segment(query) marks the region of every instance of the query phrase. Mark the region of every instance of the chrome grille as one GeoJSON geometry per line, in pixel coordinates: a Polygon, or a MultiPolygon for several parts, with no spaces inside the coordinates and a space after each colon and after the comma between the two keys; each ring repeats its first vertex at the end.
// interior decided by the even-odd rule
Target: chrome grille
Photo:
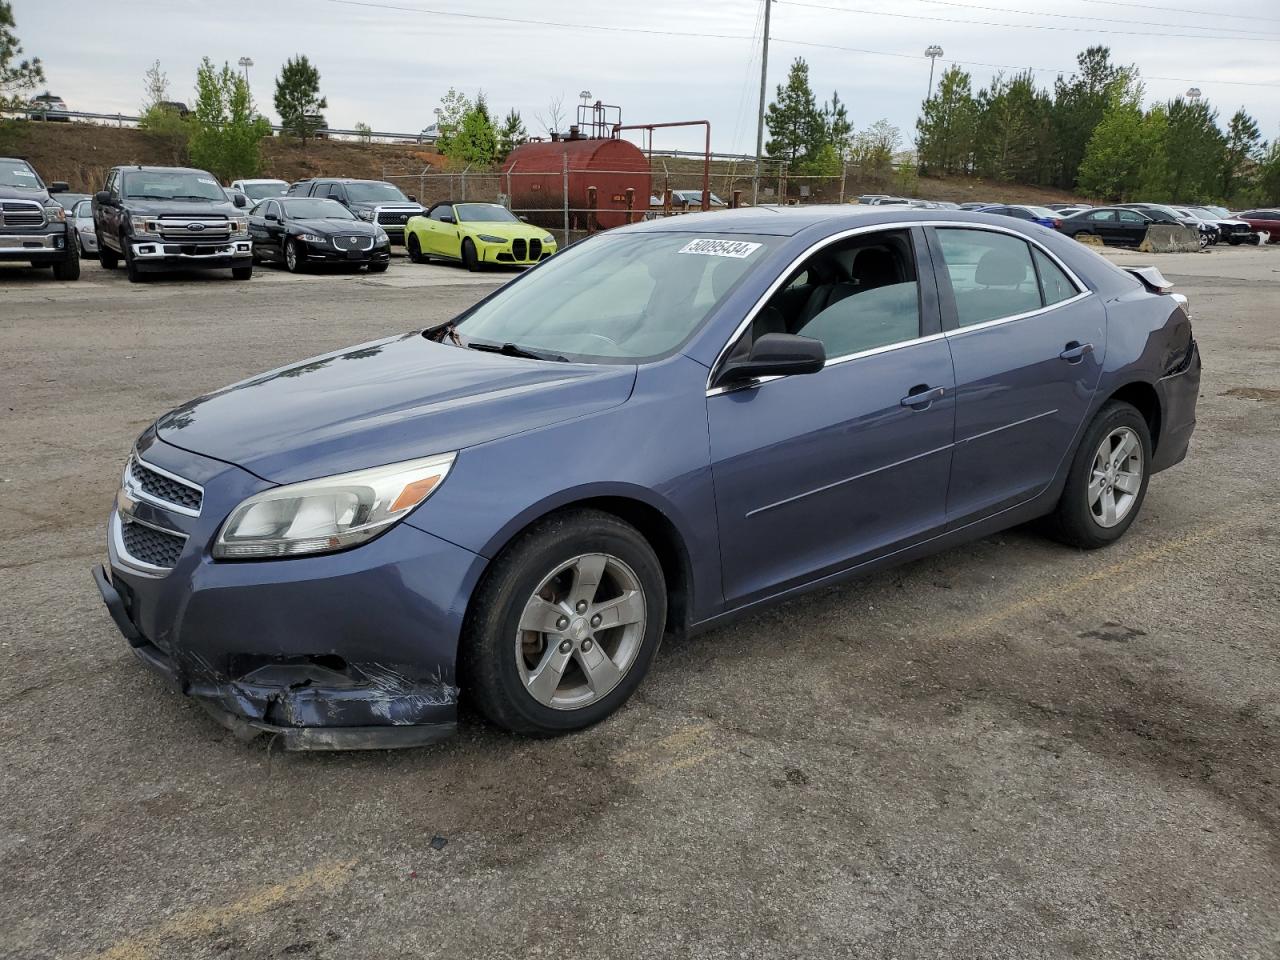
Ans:
{"type": "Polygon", "coordinates": [[[353,235],[342,235],[333,237],[333,243],[336,249],[342,251],[358,250],[366,251],[372,248],[373,244],[373,238],[369,236],[353,235]]]}
{"type": "Polygon", "coordinates": [[[139,461],[136,457],[131,457],[126,468],[125,487],[130,494],[140,499],[145,499],[188,515],[198,515],[201,509],[203,492],[200,487],[139,461]]]}
{"type": "Polygon", "coordinates": [[[197,217],[187,218],[165,217],[157,220],[161,236],[167,240],[180,240],[225,242],[230,236],[230,224],[225,218],[205,218],[197,217]]]}
{"type": "Polygon", "coordinates": [[[37,202],[21,200],[0,201],[0,226],[16,227],[21,226],[43,226],[46,222],[43,206],[37,202]]]}
{"type": "Polygon", "coordinates": [[[407,221],[409,217],[419,215],[419,211],[414,210],[396,211],[379,210],[377,214],[377,223],[385,225],[404,225],[407,221]]]}
{"type": "Polygon", "coordinates": [[[128,556],[135,561],[155,567],[169,569],[176,564],[181,554],[185,541],[183,536],[165,531],[121,517],[121,541],[128,556]]]}

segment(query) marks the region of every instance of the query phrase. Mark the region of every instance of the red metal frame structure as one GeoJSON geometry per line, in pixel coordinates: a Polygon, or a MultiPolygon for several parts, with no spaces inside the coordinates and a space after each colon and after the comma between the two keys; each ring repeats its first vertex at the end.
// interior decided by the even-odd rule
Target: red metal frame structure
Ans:
{"type": "Polygon", "coordinates": [[[706,211],[710,209],[710,188],[711,128],[709,120],[684,121],[648,124],[638,124],[624,125],[620,123],[613,124],[612,137],[619,140],[621,132],[627,130],[638,130],[647,131],[649,135],[647,155],[651,162],[652,157],[652,138],[654,129],[690,126],[705,126],[705,146],[701,210],[706,211]]]}

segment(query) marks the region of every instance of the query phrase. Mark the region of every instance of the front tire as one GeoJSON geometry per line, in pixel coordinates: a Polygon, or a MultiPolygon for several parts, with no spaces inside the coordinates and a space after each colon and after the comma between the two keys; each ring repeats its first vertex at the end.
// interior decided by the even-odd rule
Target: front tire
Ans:
{"type": "Polygon", "coordinates": [[[375,263],[370,263],[368,267],[368,273],[382,273],[386,272],[389,266],[389,263],[383,262],[379,262],[375,263]]]}
{"type": "Polygon", "coordinates": [[[617,710],[637,688],[656,654],[665,626],[667,600],[662,568],[651,546],[637,530],[610,514],[588,509],[551,515],[522,535],[493,562],[474,598],[464,627],[459,663],[461,682],[485,718],[514,733],[546,737],[593,725],[617,710]]]}
{"type": "Polygon", "coordinates": [[[294,274],[301,273],[305,268],[303,256],[299,249],[296,240],[290,239],[286,241],[284,249],[284,261],[287,271],[294,274]]]}
{"type": "Polygon", "coordinates": [[[124,252],[125,265],[128,279],[131,283],[143,283],[146,279],[144,274],[138,267],[131,251],[131,247],[127,238],[121,236],[121,247],[124,252]]]}
{"type": "Polygon", "coordinates": [[[1073,459],[1065,488],[1052,518],[1052,533],[1062,542],[1084,549],[1097,549],[1118,541],[1138,516],[1147,490],[1152,452],[1150,432],[1146,421],[1137,409],[1127,403],[1112,401],[1103,406],[1086,431],[1073,459]]]}
{"type": "Polygon", "coordinates": [[[69,251],[70,255],[64,261],[53,264],[53,275],[56,280],[63,281],[75,281],[80,278],[81,266],[77,240],[77,245],[69,251]]]}
{"type": "Polygon", "coordinates": [[[416,264],[421,264],[429,262],[429,257],[422,252],[419,239],[415,234],[411,234],[408,241],[407,247],[407,251],[410,261],[416,264]]]}
{"type": "Polygon", "coordinates": [[[231,269],[232,279],[239,281],[245,281],[251,279],[255,268],[251,264],[246,266],[234,267],[231,269]]]}
{"type": "Polygon", "coordinates": [[[118,254],[104,243],[101,234],[97,236],[99,252],[99,262],[103,269],[109,270],[113,270],[117,268],[119,259],[118,254]]]}
{"type": "Polygon", "coordinates": [[[470,272],[477,272],[480,268],[479,258],[474,243],[470,238],[466,238],[463,242],[461,250],[464,264],[470,272]]]}

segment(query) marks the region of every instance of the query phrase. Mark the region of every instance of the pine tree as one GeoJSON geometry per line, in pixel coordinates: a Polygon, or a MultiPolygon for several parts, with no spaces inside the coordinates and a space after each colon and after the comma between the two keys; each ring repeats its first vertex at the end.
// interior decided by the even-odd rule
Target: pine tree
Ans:
{"type": "Polygon", "coordinates": [[[765,146],[766,153],[771,159],[782,160],[794,166],[812,152],[815,138],[815,129],[824,126],[809,81],[809,67],[803,58],[797,58],[791,65],[786,84],[777,86],[775,101],[769,104],[766,111],[766,118],[770,139],[765,146]]]}
{"type": "Polygon", "coordinates": [[[313,66],[304,54],[286,60],[276,81],[274,104],[285,132],[295,136],[304,141],[326,126],[322,111],[327,109],[327,99],[320,95],[320,76],[317,68],[313,66]]]}
{"type": "Polygon", "coordinates": [[[471,107],[463,117],[456,134],[450,137],[447,146],[442,152],[453,162],[460,163],[486,165],[493,163],[497,155],[498,141],[497,134],[490,116],[484,94],[480,93],[471,107]]]}
{"type": "Polygon", "coordinates": [[[1217,125],[1218,112],[1205,100],[1189,101],[1179,97],[1168,102],[1168,156],[1170,172],[1168,199],[1175,202],[1186,202],[1203,200],[1219,194],[1226,141],[1217,125]]]}
{"type": "Polygon", "coordinates": [[[1264,147],[1256,121],[1242,107],[1231,117],[1224,147],[1220,192],[1223,199],[1229,201],[1240,192],[1252,170],[1259,163],[1264,147]]]}
{"type": "Polygon", "coordinates": [[[917,123],[917,148],[920,166],[930,173],[954,174],[967,171],[971,164],[977,120],[977,107],[972,95],[970,74],[958,66],[952,66],[943,73],[934,96],[925,101],[922,114],[917,123]]]}
{"type": "Polygon", "coordinates": [[[1074,187],[1079,167],[1089,140],[1107,108],[1113,89],[1125,74],[1122,69],[1111,63],[1109,47],[1091,46],[1077,56],[1078,71],[1068,81],[1059,75],[1055,83],[1051,125],[1057,155],[1052,181],[1066,190],[1074,187]]]}
{"type": "Polygon", "coordinates": [[[1137,189],[1144,161],[1150,160],[1153,152],[1163,153],[1163,143],[1157,143],[1158,133],[1146,120],[1141,107],[1142,87],[1135,76],[1127,72],[1113,89],[1102,117],[1090,137],[1078,171],[1078,188],[1087,195],[1113,200],[1129,199],[1137,189]]]}
{"type": "Polygon", "coordinates": [[[13,15],[11,2],[0,0],[0,109],[11,109],[25,107],[28,93],[45,81],[42,64],[39,58],[16,60],[23,51],[16,34],[16,22],[13,15]]]}
{"type": "Polygon", "coordinates": [[[512,108],[508,113],[497,133],[498,141],[498,153],[500,157],[506,157],[518,146],[527,140],[528,134],[520,114],[516,109],[512,108]]]}

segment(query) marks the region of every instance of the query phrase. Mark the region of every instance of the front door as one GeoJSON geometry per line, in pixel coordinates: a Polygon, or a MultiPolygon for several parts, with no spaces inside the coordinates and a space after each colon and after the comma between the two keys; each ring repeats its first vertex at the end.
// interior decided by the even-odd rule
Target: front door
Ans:
{"type": "Polygon", "coordinates": [[[940,274],[943,322],[955,369],[956,391],[955,447],[947,504],[948,521],[955,527],[1016,505],[1045,490],[1072,449],[1100,378],[1106,337],[1105,311],[1100,301],[1041,248],[1019,234],[982,228],[938,228],[930,237],[946,268],[940,274]]]}
{"type": "Polygon", "coordinates": [[[820,372],[709,391],[707,403],[725,599],[733,606],[801,585],[928,535],[943,526],[955,412],[951,358],[939,330],[936,287],[923,254],[923,236],[917,229],[862,233],[830,244],[795,269],[741,335],[742,339],[784,331],[822,340],[829,360],[820,372]]]}

